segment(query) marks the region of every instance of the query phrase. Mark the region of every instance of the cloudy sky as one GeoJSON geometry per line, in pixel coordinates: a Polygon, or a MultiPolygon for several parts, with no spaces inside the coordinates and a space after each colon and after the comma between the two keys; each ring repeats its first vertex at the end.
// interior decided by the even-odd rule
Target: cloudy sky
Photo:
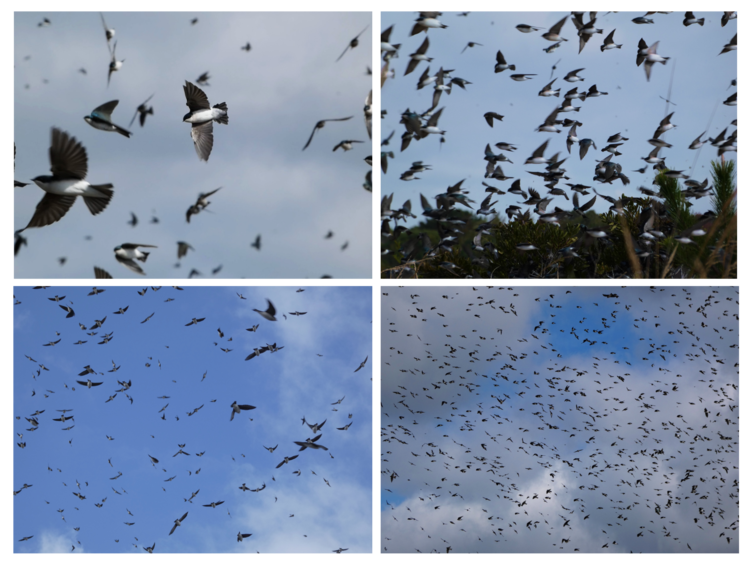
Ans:
{"type": "MultiPolygon", "coordinates": [[[[125,61],[106,87],[110,57],[99,13],[87,13],[16,13],[14,44],[14,139],[17,149],[15,179],[24,182],[49,172],[48,148],[53,125],[66,131],[83,143],[89,157],[88,180],[94,184],[113,183],[115,192],[109,208],[94,218],[80,201],[56,224],[23,232],[29,243],[14,260],[16,277],[92,278],[94,264],[107,269],[115,278],[140,277],[116,262],[112,249],[125,242],[158,245],[144,267],[149,278],[184,278],[195,268],[206,278],[221,265],[217,277],[246,278],[369,277],[371,272],[372,195],[361,187],[370,168],[363,160],[372,153],[362,110],[373,80],[366,72],[371,63],[371,13],[200,13],[197,24],[191,26],[192,13],[105,13],[107,25],[116,30],[117,58],[125,61]],[[202,87],[211,104],[228,103],[229,125],[214,125],[214,149],[207,163],[198,160],[184,116],[188,111],[182,86],[208,70],[210,86],[202,87]],[[135,121],[130,138],[94,129],[82,119],[96,107],[111,100],[120,100],[111,119],[126,129],[137,107],[152,95],[153,112],[142,129],[135,121]],[[206,211],[186,222],[186,212],[200,194],[219,188],[206,211]],[[301,151],[318,120],[352,116],[350,121],[331,123],[317,132],[308,150],[301,151]],[[331,150],[345,139],[364,141],[346,153],[331,150]],[[195,249],[179,262],[177,258],[177,241],[188,242],[195,249]],[[354,36],[363,31],[359,46],[336,61],[354,36]],[[260,253],[249,246],[259,233],[262,237],[260,253]],[[139,223],[134,229],[127,223],[135,212],[139,223]],[[37,26],[46,16],[52,25],[37,26]],[[249,41],[251,52],[240,50],[249,41]]],[[[43,193],[33,184],[15,190],[14,229],[26,227],[43,193]]]]}
{"type": "MultiPolygon", "coordinates": [[[[415,88],[428,63],[422,61],[412,73],[404,77],[410,54],[415,52],[425,39],[425,33],[409,36],[416,18],[414,13],[383,13],[381,31],[392,25],[391,43],[401,43],[399,57],[390,61],[397,77],[387,80],[382,92],[383,106],[389,111],[382,123],[382,139],[396,131],[387,149],[395,153],[382,180],[383,194],[395,193],[393,207],[410,198],[416,214],[420,215],[419,193],[431,200],[462,179],[477,205],[484,199],[485,147],[488,142],[495,154],[501,153],[494,145],[500,141],[515,144],[517,151],[504,153],[511,162],[499,163],[509,181],[488,181],[491,185],[506,191],[517,178],[524,190],[531,187],[545,195],[544,181],[529,171],[543,171],[540,165],[523,166],[525,161],[545,140],[550,139],[545,158],[559,152],[571,183],[592,186],[606,196],[639,196],[638,186],[651,187],[654,172],[649,168],[644,175],[633,171],[647,165],[642,159],[654,148],[647,143],[666,114],[675,111],[671,122],[678,126],[661,137],[674,147],[660,151],[670,169],[683,170],[699,181],[710,176],[710,161],[717,158],[716,149],[707,145],[698,152],[687,148],[704,130],[713,138],[729,125],[727,136],[735,129],[729,122],[737,118],[737,107],[721,104],[737,89],[729,84],[737,75],[737,51],[717,56],[737,32],[736,19],[721,28],[719,12],[695,14],[705,18],[705,26],[683,27],[684,12],[652,15],[655,24],[637,25],[630,20],[643,13],[599,13],[595,24],[604,34],[595,34],[580,54],[577,32],[569,17],[561,31],[567,40],[553,54],[542,51],[554,44],[541,37],[545,30],[526,34],[514,28],[521,23],[548,29],[565,16],[564,12],[470,13],[466,18],[447,12],[439,18],[448,28],[428,30],[431,76],[441,68],[455,70],[451,75],[473,83],[441,96],[438,107],[445,107],[438,125],[447,132],[442,148],[437,134],[414,142],[402,153],[400,136],[405,130],[398,120],[406,109],[421,113],[432,107],[433,87],[415,88]],[[567,127],[560,133],[535,132],[571,88],[587,91],[593,85],[609,95],[573,101],[582,110],[559,114],[557,119],[572,118],[584,123],[576,129],[579,139],[592,138],[598,149],[591,147],[582,161],[576,144],[569,156],[566,147],[567,127]],[[609,137],[619,132],[629,139],[619,150],[623,156],[613,158],[631,182],[628,186],[593,183],[595,162],[610,154],[602,152],[609,137]],[[655,65],[648,83],[643,68],[635,65],[638,41],[643,38],[649,46],[659,41],[658,54],[671,59],[665,66],[655,65]],[[433,169],[417,175],[421,179],[405,182],[398,178],[416,160],[431,165],[433,169]],[[493,73],[498,49],[517,70],[493,73]],[[623,47],[602,52],[599,47],[614,28],[614,40],[623,47]],[[554,89],[561,89],[560,98],[537,95],[555,76],[554,89]],[[505,117],[491,129],[482,115],[492,110],[505,117]],[[584,81],[570,83],[563,80],[567,73],[579,68],[584,81]],[[531,80],[516,82],[509,77],[517,73],[537,74],[531,80]],[[469,41],[482,44],[464,50],[469,41]],[[675,105],[668,105],[661,97],[670,99],[675,105]]],[[[522,199],[509,193],[496,198],[498,213],[522,199]]],[[[707,198],[695,202],[695,211],[703,212],[710,206],[707,198]]],[[[599,197],[593,209],[601,213],[611,205],[599,197]]],[[[564,209],[572,206],[560,195],[551,204],[564,209]]],[[[735,160],[734,152],[725,156],[735,160]]]]}
{"type": "Polygon", "coordinates": [[[371,552],[372,532],[372,412],[371,289],[362,287],[272,288],[164,288],[140,296],[133,287],[109,287],[101,294],[88,297],[89,287],[57,287],[39,291],[17,286],[14,313],[14,462],[13,549],[19,552],[105,552],[136,552],[156,542],[155,552],[329,552],[342,547],[352,552],[371,552]],[[329,449],[299,451],[294,442],[317,436],[302,421],[324,423],[319,443],[329,449]],[[278,322],[266,321],[252,309],[265,310],[269,298],[277,309],[278,322]],[[254,348],[275,343],[281,349],[244,361],[254,348]],[[234,402],[257,407],[230,418],[234,402]],[[80,329],[106,317],[93,337],[80,329]],[[75,381],[88,379],[104,384],[88,389],[75,381]],[[171,526],[187,511],[186,521],[170,536],[171,526]],[[72,307],[76,315],[68,320],[58,304],[72,307]],[[241,544],[236,542],[237,532],[253,534],[241,544]],[[118,381],[133,383],[129,389],[118,393],[118,381]],[[249,489],[266,488],[259,492],[244,492],[237,487],[245,483],[249,489]],[[87,364],[98,373],[79,377],[87,364]],[[111,342],[99,345],[105,332],[113,334],[111,342]],[[184,326],[194,318],[206,317],[199,325],[184,326]],[[74,420],[56,423],[63,411],[74,420]],[[276,469],[286,456],[299,457],[276,469]],[[216,509],[202,505],[223,501],[216,509]],[[152,467],[149,454],[160,462],[152,467]],[[364,369],[354,372],[368,356],[364,369]],[[65,296],[59,304],[49,299],[65,296]],[[113,313],[128,306],[124,315],[113,313]]]}
{"type": "Polygon", "coordinates": [[[736,287],[645,288],[591,287],[566,290],[560,287],[484,288],[413,287],[383,289],[382,314],[382,552],[518,552],[738,552],[738,434],[738,296],[736,287]]]}

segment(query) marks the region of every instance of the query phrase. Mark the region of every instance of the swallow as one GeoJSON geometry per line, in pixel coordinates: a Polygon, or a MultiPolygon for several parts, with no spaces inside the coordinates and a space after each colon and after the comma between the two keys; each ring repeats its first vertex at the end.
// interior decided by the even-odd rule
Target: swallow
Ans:
{"type": "Polygon", "coordinates": [[[482,46],[484,45],[476,42],[471,41],[467,43],[467,44],[461,52],[461,54],[468,48],[472,48],[476,46],[482,46]]]}
{"type": "Polygon", "coordinates": [[[657,54],[656,51],[658,47],[659,41],[657,41],[651,46],[646,50],[644,66],[647,78],[647,81],[650,81],[651,68],[657,61],[665,65],[669,58],[670,57],[662,57],[657,54]]]}
{"type": "Polygon", "coordinates": [[[348,116],[350,117],[335,119],[331,119],[321,120],[316,123],[312,132],[307,142],[303,148],[303,151],[309,146],[312,140],[315,133],[318,129],[322,129],[325,125],[326,122],[333,121],[346,121],[352,118],[354,116],[348,116]]]}
{"type": "Polygon", "coordinates": [[[204,318],[200,318],[198,319],[194,318],[187,324],[184,325],[187,326],[196,325],[200,322],[204,321],[206,319],[204,318]]]}
{"type": "Polygon", "coordinates": [[[221,501],[217,502],[213,502],[208,504],[202,505],[205,507],[210,507],[215,508],[220,505],[224,503],[224,501],[221,501]]]}
{"type": "Polygon", "coordinates": [[[261,248],[261,236],[259,233],[256,237],[255,242],[251,243],[251,247],[256,248],[259,252],[261,248]]]}
{"type": "Polygon", "coordinates": [[[199,194],[195,204],[190,206],[186,214],[187,221],[189,224],[191,216],[197,214],[206,208],[210,203],[207,198],[215,193],[223,187],[220,187],[210,192],[199,194]]]}
{"type": "Polygon", "coordinates": [[[579,140],[579,155],[581,160],[584,158],[589,148],[589,147],[593,145],[594,149],[597,149],[595,144],[593,140],[587,138],[579,140]]]}
{"type": "Polygon", "coordinates": [[[559,35],[562,28],[566,21],[568,16],[566,16],[550,28],[548,32],[542,34],[542,37],[552,42],[567,41],[567,39],[563,38],[559,35]]]}
{"type": "Polygon", "coordinates": [[[365,359],[354,372],[356,373],[357,372],[363,368],[364,368],[369,357],[368,355],[365,359]]]}
{"type": "Polygon", "coordinates": [[[188,514],[188,512],[187,512],[180,518],[175,520],[172,528],[169,535],[172,535],[177,527],[181,525],[181,522],[185,520],[188,514]]]}
{"type": "Polygon", "coordinates": [[[236,414],[240,414],[241,410],[252,410],[256,408],[255,406],[247,405],[238,405],[236,401],[231,404],[232,411],[230,419],[231,422],[236,414]]]}
{"type": "Polygon", "coordinates": [[[114,248],[115,257],[117,261],[121,263],[137,274],[145,275],[144,271],[134,260],[138,260],[145,263],[150,253],[139,250],[138,247],[154,248],[158,247],[154,245],[143,244],[123,243],[123,244],[114,248]]]}
{"type": "Polygon", "coordinates": [[[125,60],[118,61],[115,54],[117,42],[115,42],[111,51],[111,61],[109,65],[108,72],[108,78],[107,87],[109,86],[112,73],[119,70],[122,66],[125,60]]]}
{"type": "Polygon", "coordinates": [[[184,91],[186,98],[186,104],[190,110],[183,118],[183,122],[192,123],[191,134],[196,152],[200,160],[207,161],[210,156],[213,145],[213,122],[228,125],[228,108],[225,102],[210,106],[207,96],[201,89],[185,80],[184,91]]]}
{"type": "Polygon", "coordinates": [[[348,50],[356,48],[359,44],[359,38],[369,27],[369,23],[356,37],[351,40],[345,49],[336,61],[337,63],[341,59],[348,50]]]}
{"type": "Polygon", "coordinates": [[[520,31],[520,32],[525,33],[529,33],[533,32],[538,31],[545,28],[536,27],[525,24],[520,24],[514,27],[520,31]]]}
{"type": "Polygon", "coordinates": [[[333,152],[340,148],[343,149],[344,152],[348,151],[352,149],[352,144],[357,143],[363,143],[363,141],[351,140],[343,140],[338,144],[334,147],[333,152]]]}
{"type": "Polygon", "coordinates": [[[188,250],[194,250],[194,248],[189,244],[185,242],[181,241],[177,242],[178,247],[177,256],[178,254],[178,259],[180,259],[187,254],[188,250]]]}
{"type": "Polygon", "coordinates": [[[70,318],[75,316],[75,312],[74,311],[71,307],[62,305],[58,306],[67,312],[66,318],[70,318]]]}
{"type": "Polygon", "coordinates": [[[203,86],[210,86],[209,82],[208,81],[211,77],[209,76],[209,72],[203,72],[196,80],[197,83],[203,86]]]}
{"type": "Polygon", "coordinates": [[[109,47],[109,43],[114,36],[115,35],[115,31],[113,28],[109,28],[106,23],[106,22],[102,13],[100,13],[100,15],[105,33],[107,44],[109,47]]]}
{"type": "Polygon", "coordinates": [[[87,123],[96,129],[104,131],[116,132],[128,138],[130,137],[131,133],[123,128],[111,122],[111,114],[119,103],[119,100],[114,100],[101,105],[93,110],[89,116],[85,116],[84,119],[87,123]]]}
{"type": "Polygon", "coordinates": [[[432,58],[426,56],[426,53],[429,47],[429,38],[425,36],[425,39],[416,52],[410,54],[410,60],[405,71],[404,76],[409,74],[414,71],[420,62],[423,61],[431,62],[432,58]]]}
{"type": "Polygon", "coordinates": [[[113,184],[92,185],[86,180],[88,161],[86,150],[81,143],[67,133],[57,128],[52,128],[50,153],[51,169],[52,175],[41,175],[31,180],[47,193],[37,205],[34,215],[27,226],[18,232],[33,227],[43,227],[59,221],[68,211],[74,203],[77,196],[82,196],[84,201],[92,215],[97,215],[107,207],[113,195],[113,184]]]}
{"type": "Polygon", "coordinates": [[[725,45],[719,55],[732,51],[736,51],[737,49],[737,34],[735,34],[735,36],[731,39],[729,43],[725,45]]]}
{"type": "Polygon", "coordinates": [[[533,152],[531,156],[526,160],[525,164],[542,164],[547,163],[550,161],[544,157],[544,153],[546,150],[549,140],[547,140],[533,152]]]}
{"type": "Polygon", "coordinates": [[[622,44],[617,45],[614,41],[613,37],[616,30],[613,30],[605,39],[602,45],[600,48],[603,53],[606,50],[617,48],[620,49],[622,46],[622,44]]]}
{"type": "Polygon", "coordinates": [[[538,94],[538,96],[548,97],[552,96],[559,97],[560,93],[560,89],[554,90],[552,88],[553,83],[558,79],[555,78],[541,90],[538,94]]]}
{"type": "Polygon", "coordinates": [[[271,301],[267,299],[268,306],[265,311],[261,311],[257,309],[253,309],[253,311],[257,312],[264,318],[269,321],[278,321],[275,317],[276,310],[274,306],[271,301]]]}
{"type": "Polygon", "coordinates": [[[693,12],[689,11],[686,12],[684,17],[683,24],[686,28],[687,27],[694,24],[698,24],[702,27],[704,23],[705,18],[701,18],[699,19],[694,16],[693,12]]]}
{"type": "Polygon", "coordinates": [[[297,458],[299,456],[297,455],[293,455],[295,456],[288,457],[284,457],[284,460],[276,466],[277,469],[281,467],[283,465],[290,462],[292,460],[297,458]]]}
{"type": "MultiPolygon", "coordinates": [[[[367,127],[367,135],[369,135],[372,140],[372,89],[365,99],[365,106],[364,110],[365,114],[365,127],[367,127]]],[[[309,138],[312,139],[312,134],[309,138]]]]}
{"type": "Polygon", "coordinates": [[[148,99],[138,106],[133,117],[129,125],[130,128],[138,115],[141,128],[145,125],[146,117],[148,115],[153,115],[153,108],[146,105],[154,95],[153,93],[148,99]]]}
{"type": "Polygon", "coordinates": [[[240,532],[238,532],[237,539],[238,542],[242,542],[243,540],[244,539],[251,536],[253,534],[243,534],[240,532]]]}
{"type": "Polygon", "coordinates": [[[517,81],[521,81],[532,80],[531,77],[536,76],[538,76],[535,74],[514,74],[510,76],[511,79],[517,81]]]}
{"type": "Polygon", "coordinates": [[[99,385],[103,384],[103,382],[95,383],[89,379],[86,381],[76,381],[77,383],[87,387],[89,389],[95,386],[99,386],[99,385]]]}

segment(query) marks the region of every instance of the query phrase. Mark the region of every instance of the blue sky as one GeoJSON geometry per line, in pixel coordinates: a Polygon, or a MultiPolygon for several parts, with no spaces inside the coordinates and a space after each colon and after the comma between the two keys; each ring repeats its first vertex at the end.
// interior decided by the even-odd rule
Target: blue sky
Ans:
{"type": "Polygon", "coordinates": [[[330,552],[342,546],[352,552],[370,552],[372,535],[372,412],[371,289],[364,287],[307,287],[299,294],[296,287],[194,287],[179,291],[167,286],[140,296],[135,287],[109,287],[101,294],[87,297],[90,287],[56,287],[43,290],[16,287],[14,313],[14,491],[31,484],[14,497],[14,552],[79,552],[142,552],[156,542],[155,552],[330,552]],[[308,449],[301,453],[294,443],[314,436],[301,418],[313,424],[326,421],[319,442],[329,451],[308,449]],[[105,375],[88,375],[101,386],[89,389],[76,383],[86,364],[105,375]],[[278,322],[265,321],[253,308],[265,310],[267,297],[277,308],[278,322]],[[244,361],[253,348],[274,343],[283,349],[244,361]],[[230,420],[232,402],[257,406],[230,420]],[[76,316],[69,319],[50,297],[66,296],[60,304],[72,306],[76,316]],[[79,329],[107,316],[95,337],[79,329]],[[68,409],[74,424],[52,421],[68,409]],[[168,535],[175,519],[190,513],[173,535],[168,535]],[[119,381],[132,381],[131,389],[115,394],[119,381]],[[278,462],[297,453],[300,457],[276,470],[278,462]],[[254,534],[239,545],[237,531],[254,534]],[[244,482],[251,489],[267,487],[256,493],[238,490],[244,482]],[[113,332],[112,341],[99,346],[103,334],[113,332]],[[27,419],[38,411],[36,431],[27,419]],[[196,326],[184,326],[194,318],[207,318],[196,326]],[[202,505],[225,500],[215,509],[202,505]],[[189,455],[177,455],[181,443],[189,455]],[[43,344],[61,339],[57,345],[44,348],[43,344]],[[353,372],[369,356],[364,369],[353,372]],[[113,313],[128,306],[124,316],[113,313]],[[149,454],[160,461],[152,467],[149,454]],[[192,503],[184,501],[199,490],[192,503]],[[263,448],[279,446],[272,454],[263,448]],[[112,374],[113,361],[121,368],[112,374]],[[245,331],[258,323],[257,332],[245,331]]]}
{"type": "Polygon", "coordinates": [[[729,287],[584,287],[423,287],[383,288],[381,352],[382,370],[381,473],[382,551],[391,552],[504,552],[738,552],[739,457],[738,288],[729,287]]]}
{"type": "MultiPolygon", "coordinates": [[[[363,160],[372,152],[362,109],[373,82],[366,69],[371,65],[371,26],[359,37],[360,44],[335,62],[350,40],[371,24],[371,13],[105,13],[106,23],[116,31],[117,57],[125,61],[107,88],[109,53],[99,13],[44,13],[15,13],[14,30],[14,139],[17,149],[15,179],[24,182],[49,172],[48,148],[53,125],[68,132],[84,145],[89,157],[88,180],[94,184],[113,183],[115,192],[109,208],[94,218],[80,201],[58,223],[24,232],[28,242],[14,261],[18,278],[92,278],[94,264],[104,268],[117,278],[140,277],[115,261],[113,249],[124,242],[157,245],[144,270],[152,278],[185,278],[195,268],[205,277],[222,265],[221,278],[366,278],[371,274],[372,195],[361,187],[370,168],[363,160]],[[208,70],[211,78],[203,89],[211,104],[228,103],[229,125],[214,125],[214,149],[207,163],[198,160],[184,116],[188,112],[182,86],[208,70]],[[82,119],[100,105],[114,99],[120,101],[112,116],[113,122],[133,132],[131,138],[94,129],[82,119]],[[221,187],[206,211],[186,222],[186,211],[202,193],[221,187]],[[152,95],[153,112],[142,129],[137,122],[128,128],[137,106],[152,95]],[[349,116],[352,120],[327,124],[303,153],[302,148],[318,120],[349,116]],[[331,149],[344,139],[364,141],[345,153],[331,149]],[[178,262],[177,241],[188,242],[195,249],[178,262]],[[249,246],[259,233],[262,237],[260,253],[249,246]],[[134,212],[139,222],[134,229],[128,224],[134,212]],[[48,27],[37,27],[45,16],[52,22],[48,27]],[[239,49],[250,41],[251,52],[239,49]]],[[[15,190],[14,230],[26,226],[43,194],[33,183],[15,190]]]]}
{"type": "MultiPolygon", "coordinates": [[[[400,136],[405,130],[398,120],[407,108],[422,114],[432,106],[433,87],[415,88],[428,63],[422,61],[412,73],[404,77],[409,58],[425,40],[425,33],[409,36],[417,14],[387,12],[382,15],[381,32],[393,24],[391,43],[402,43],[398,58],[390,60],[397,77],[388,79],[382,91],[383,107],[389,112],[381,124],[383,140],[395,129],[396,133],[385,150],[395,152],[382,179],[382,194],[395,193],[394,208],[409,198],[418,217],[410,223],[421,221],[420,192],[434,205],[433,197],[462,179],[476,210],[486,195],[482,181],[506,191],[517,178],[524,190],[532,186],[543,195],[548,193],[541,178],[529,173],[543,171],[543,167],[523,164],[545,140],[550,139],[545,158],[559,151],[569,178],[557,185],[573,195],[564,183],[587,185],[608,196],[640,196],[638,186],[651,187],[654,171],[649,168],[644,175],[633,171],[647,164],[642,159],[654,148],[647,143],[666,114],[675,111],[671,122],[678,126],[661,137],[674,147],[660,151],[670,169],[688,171],[698,182],[710,177],[710,161],[717,158],[715,147],[703,146],[694,167],[695,152],[687,148],[705,129],[712,138],[728,126],[727,137],[735,128],[729,123],[737,117],[737,107],[720,104],[737,90],[729,84],[737,75],[737,52],[717,55],[738,31],[736,19],[721,28],[719,12],[695,14],[705,18],[705,26],[683,27],[684,12],[652,15],[655,24],[637,25],[630,20],[644,13],[598,13],[596,27],[605,31],[594,36],[579,55],[579,38],[569,16],[561,32],[568,41],[551,54],[542,50],[554,44],[541,37],[545,30],[527,34],[514,29],[520,23],[548,29],[565,16],[565,12],[470,13],[467,18],[448,11],[439,18],[448,28],[428,30],[431,76],[441,68],[455,70],[451,75],[471,81],[465,90],[455,86],[450,96],[443,94],[437,107],[445,107],[438,124],[447,133],[442,148],[437,134],[414,142],[402,153],[400,136]],[[576,144],[568,155],[566,145],[567,127],[560,134],[534,131],[574,87],[586,91],[593,85],[609,95],[573,101],[582,110],[558,114],[558,119],[571,118],[584,123],[576,129],[579,139],[592,138],[598,149],[591,147],[582,161],[576,144]],[[619,150],[623,156],[613,157],[632,182],[627,186],[593,183],[595,161],[606,157],[607,139],[618,132],[629,139],[619,150]],[[488,142],[496,155],[498,142],[513,143],[518,150],[504,153],[513,163],[499,163],[509,181],[485,179],[484,148],[488,142]],[[658,54],[671,58],[666,65],[655,65],[649,83],[642,68],[635,65],[638,40],[643,38],[649,46],[659,40],[658,54]],[[403,181],[398,178],[417,160],[432,166],[432,170],[418,174],[419,180],[403,181]],[[493,73],[498,49],[517,70],[493,73]],[[560,97],[539,97],[537,93],[555,77],[554,89],[561,88],[560,97]],[[599,47],[614,28],[614,40],[623,47],[602,52],[599,47]],[[492,110],[505,117],[491,129],[482,115],[492,110]],[[581,68],[584,81],[571,83],[562,80],[568,72],[581,68]],[[531,80],[516,82],[509,77],[517,73],[535,73],[531,80]],[[463,51],[469,41],[482,44],[463,51]],[[669,105],[659,96],[670,99],[677,106],[669,105]],[[669,97],[670,81],[674,71],[674,83],[669,97]]],[[[504,209],[524,199],[512,194],[496,197],[499,216],[505,217],[504,209]]],[[[555,196],[549,209],[573,207],[563,196],[555,196]]],[[[707,197],[693,203],[695,212],[703,212],[710,206],[707,197]]],[[[598,197],[593,210],[605,212],[611,204],[598,197]]],[[[735,153],[726,153],[727,159],[736,159],[735,153]]]]}

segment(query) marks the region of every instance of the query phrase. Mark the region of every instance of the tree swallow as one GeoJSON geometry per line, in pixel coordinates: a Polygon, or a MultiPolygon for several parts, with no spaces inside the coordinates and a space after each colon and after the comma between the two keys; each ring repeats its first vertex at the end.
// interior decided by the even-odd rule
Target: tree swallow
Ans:
{"type": "Polygon", "coordinates": [[[351,40],[345,49],[336,61],[337,63],[351,47],[352,50],[360,44],[358,39],[369,27],[369,23],[356,37],[351,40]]]}
{"type": "Polygon", "coordinates": [[[365,124],[367,127],[367,135],[369,135],[372,140],[372,89],[365,99],[365,124]]]}
{"type": "Polygon", "coordinates": [[[110,41],[114,36],[115,35],[115,31],[113,28],[109,28],[106,23],[106,22],[102,13],[100,11],[100,15],[105,32],[105,34],[108,46],[110,41]]]}
{"type": "MultiPolygon", "coordinates": [[[[15,172],[16,168],[16,143],[14,140],[13,145],[13,172],[15,172]]],[[[18,186],[25,186],[30,183],[24,182],[19,182],[16,180],[13,181],[13,186],[14,188],[18,186]]]]}
{"type": "Polygon", "coordinates": [[[111,114],[119,103],[119,100],[114,100],[101,105],[93,110],[89,116],[85,116],[84,119],[88,124],[95,128],[103,131],[116,132],[124,136],[129,138],[131,133],[123,128],[112,123],[111,118],[111,114]]]}
{"type": "Polygon", "coordinates": [[[194,248],[188,243],[183,241],[178,241],[177,243],[178,247],[177,256],[178,254],[178,259],[180,259],[187,254],[188,250],[193,250],[194,252],[194,248]]]}
{"type": "Polygon", "coordinates": [[[228,109],[227,104],[223,102],[212,107],[203,91],[187,80],[183,88],[187,100],[186,104],[190,110],[183,118],[183,122],[192,123],[191,134],[199,160],[207,161],[211,153],[213,145],[213,121],[223,124],[228,124],[228,109]]]}
{"type": "Polygon", "coordinates": [[[87,172],[87,153],[81,143],[67,133],[57,128],[52,128],[52,138],[50,150],[51,171],[53,175],[42,175],[31,180],[47,193],[38,204],[30,222],[22,231],[30,227],[42,227],[57,222],[66,214],[75,201],[77,196],[82,196],[92,215],[97,215],[107,207],[113,195],[113,184],[92,185],[85,180],[87,172]]]}
{"type": "Polygon", "coordinates": [[[124,62],[124,59],[119,62],[116,58],[116,54],[115,54],[117,42],[115,42],[112,49],[111,54],[111,61],[109,65],[107,86],[109,86],[111,75],[114,72],[119,70],[124,62]]]}
{"type": "Polygon", "coordinates": [[[341,148],[345,152],[351,150],[353,146],[351,145],[354,143],[363,143],[363,141],[353,140],[343,140],[333,148],[334,153],[337,149],[341,148]]]}
{"type": "Polygon", "coordinates": [[[209,73],[208,71],[201,74],[196,81],[199,84],[203,86],[209,86],[211,85],[207,82],[210,78],[209,73]]]}
{"type": "Polygon", "coordinates": [[[190,206],[186,214],[188,224],[189,224],[191,215],[197,214],[206,208],[210,203],[207,198],[215,193],[223,187],[220,187],[208,193],[200,193],[194,205],[190,206]]]}
{"type": "Polygon", "coordinates": [[[337,119],[331,119],[321,120],[317,122],[306,144],[303,148],[303,151],[309,146],[312,140],[315,133],[318,129],[322,129],[325,125],[326,122],[333,121],[345,121],[350,119],[354,116],[349,116],[349,117],[337,119]]]}
{"type": "Polygon", "coordinates": [[[115,258],[121,263],[138,274],[145,275],[145,273],[141,267],[135,263],[135,259],[145,263],[146,260],[150,253],[151,252],[144,252],[139,250],[138,247],[156,248],[157,246],[145,244],[125,243],[114,248],[115,258]]]}
{"type": "Polygon", "coordinates": [[[661,62],[664,66],[669,59],[669,57],[662,57],[657,54],[656,51],[658,47],[659,41],[657,41],[651,46],[646,50],[645,62],[644,66],[647,78],[647,81],[650,81],[651,67],[657,62],[661,62]]]}
{"type": "Polygon", "coordinates": [[[131,127],[136,117],[140,114],[139,121],[142,128],[145,125],[146,115],[153,115],[153,107],[148,107],[147,104],[154,95],[153,93],[146,101],[138,106],[134,115],[130,122],[129,127],[131,127]]]}

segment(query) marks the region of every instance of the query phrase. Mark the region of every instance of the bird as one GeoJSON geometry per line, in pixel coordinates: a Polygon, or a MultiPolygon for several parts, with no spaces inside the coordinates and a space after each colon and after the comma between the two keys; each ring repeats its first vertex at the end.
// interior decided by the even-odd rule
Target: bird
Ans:
{"type": "Polygon", "coordinates": [[[187,102],[186,103],[190,111],[183,118],[183,122],[191,123],[191,136],[194,142],[196,152],[200,160],[208,162],[213,146],[213,122],[228,125],[228,107],[224,101],[211,107],[205,92],[187,80],[183,88],[187,102]]]}
{"type": "Polygon", "coordinates": [[[237,537],[237,541],[242,543],[243,539],[250,537],[253,534],[243,534],[240,532],[238,532],[237,537]]]}
{"type": "Polygon", "coordinates": [[[288,463],[292,460],[297,458],[299,456],[297,455],[293,455],[295,456],[288,457],[284,457],[284,460],[276,466],[277,469],[281,467],[283,465],[288,463]]]}
{"type": "Polygon", "coordinates": [[[329,119],[321,120],[316,123],[309,138],[307,142],[303,148],[303,152],[309,146],[311,142],[316,131],[324,127],[326,122],[337,121],[346,121],[352,118],[354,116],[350,116],[345,118],[329,119]]]}
{"type": "Polygon", "coordinates": [[[262,311],[257,309],[252,309],[259,314],[265,319],[269,321],[277,321],[276,317],[275,319],[276,310],[274,306],[270,300],[266,299],[268,305],[266,310],[262,311]]]}
{"type": "Polygon", "coordinates": [[[74,203],[77,196],[81,196],[92,215],[100,214],[108,205],[114,193],[112,184],[91,185],[86,179],[88,166],[88,159],[86,151],[82,144],[66,132],[53,127],[51,136],[50,157],[52,175],[40,175],[31,180],[46,193],[39,203],[28,225],[17,233],[21,232],[31,227],[43,227],[59,221],[68,211],[74,203]]]}
{"type": "Polygon", "coordinates": [[[139,122],[141,127],[145,126],[146,117],[149,115],[154,115],[153,106],[147,106],[148,102],[153,98],[154,94],[153,94],[137,107],[133,117],[128,127],[132,127],[133,122],[135,121],[136,117],[139,117],[139,122]]]}
{"type": "Polygon", "coordinates": [[[148,248],[155,248],[158,246],[147,244],[124,243],[114,248],[115,259],[131,270],[138,274],[145,275],[145,273],[141,267],[135,262],[137,260],[145,263],[151,252],[140,251],[139,247],[148,248]]]}
{"type": "Polygon", "coordinates": [[[336,62],[340,60],[348,50],[356,48],[359,44],[359,38],[369,27],[369,23],[360,33],[351,40],[345,49],[337,59],[336,62]]]}
{"type": "Polygon", "coordinates": [[[203,211],[211,202],[206,199],[212,195],[219,191],[222,187],[216,189],[207,193],[200,193],[195,203],[188,208],[186,215],[187,222],[190,223],[190,217],[203,211]]]}
{"type": "Polygon", "coordinates": [[[109,87],[111,77],[112,73],[117,71],[121,69],[125,59],[121,60],[117,60],[115,52],[116,52],[117,41],[115,41],[112,48],[111,53],[111,60],[109,64],[108,71],[108,76],[107,87],[109,87]]]}
{"type": "Polygon", "coordinates": [[[179,241],[177,242],[178,248],[177,255],[178,259],[180,259],[186,255],[189,249],[190,250],[194,250],[194,249],[190,244],[183,241],[179,241]]]}
{"type": "Polygon", "coordinates": [[[357,369],[355,369],[355,373],[364,368],[369,357],[370,356],[366,356],[365,360],[359,365],[357,369]]]}
{"type": "Polygon", "coordinates": [[[246,411],[255,409],[257,407],[245,404],[239,406],[235,400],[231,406],[232,410],[230,421],[234,419],[235,414],[240,414],[241,410],[245,410],[246,411]]]}
{"type": "MultiPolygon", "coordinates": [[[[372,88],[369,93],[365,99],[365,127],[367,127],[367,134],[372,140],[372,114],[373,110],[372,101],[372,88]]],[[[310,135],[310,139],[312,140],[312,135],[310,135]]],[[[342,119],[348,119],[347,117],[342,119]]],[[[312,131],[315,133],[315,130],[312,131]]],[[[317,128],[317,124],[315,127],[317,128]]],[[[308,144],[310,143],[308,140],[308,144]]]]}
{"type": "Polygon", "coordinates": [[[189,513],[187,512],[180,518],[175,520],[172,528],[169,535],[172,535],[177,527],[181,525],[182,521],[184,521],[189,513]]]}
{"type": "Polygon", "coordinates": [[[344,152],[348,151],[352,149],[352,144],[355,143],[363,143],[363,141],[351,140],[343,140],[334,147],[333,151],[335,152],[339,148],[343,149],[344,152]]]}
{"type": "Polygon", "coordinates": [[[251,243],[251,247],[252,247],[260,251],[261,247],[261,236],[262,235],[258,234],[255,240],[251,243]]]}
{"type": "Polygon", "coordinates": [[[119,102],[118,100],[113,100],[103,104],[94,109],[89,116],[85,116],[84,119],[87,123],[96,129],[104,131],[109,131],[116,132],[128,138],[132,135],[130,132],[111,122],[111,115],[119,102]]]}

